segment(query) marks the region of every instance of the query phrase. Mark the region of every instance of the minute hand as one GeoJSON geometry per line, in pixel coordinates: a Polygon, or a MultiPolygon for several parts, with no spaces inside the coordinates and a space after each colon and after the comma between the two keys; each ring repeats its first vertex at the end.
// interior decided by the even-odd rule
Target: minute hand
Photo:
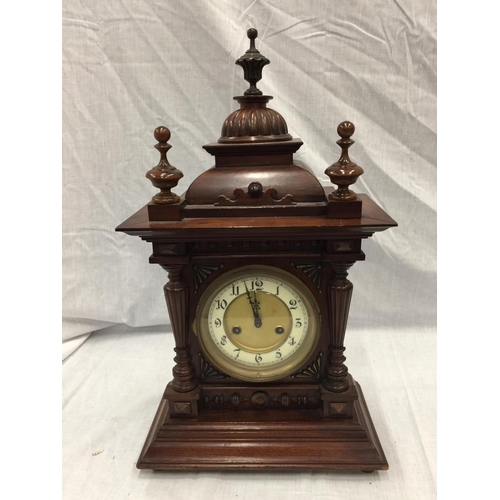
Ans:
{"type": "Polygon", "coordinates": [[[259,329],[262,325],[262,321],[259,315],[258,310],[258,305],[255,300],[254,302],[252,299],[249,291],[247,287],[246,282],[244,282],[246,291],[247,297],[251,306],[254,319],[254,326],[259,329]]]}

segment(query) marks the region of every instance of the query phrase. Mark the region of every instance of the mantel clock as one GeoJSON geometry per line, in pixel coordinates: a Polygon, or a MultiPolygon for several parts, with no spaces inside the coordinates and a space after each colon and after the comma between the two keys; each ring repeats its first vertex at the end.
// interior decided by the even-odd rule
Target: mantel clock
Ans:
{"type": "Polygon", "coordinates": [[[272,99],[257,88],[264,66],[270,62],[255,48],[256,29],[249,29],[250,48],[235,63],[243,67],[245,80],[251,84],[242,96],[234,97],[241,107],[226,118],[219,141],[202,147],[215,158],[215,166],[198,176],[181,197],[172,192],[183,173],[168,162],[170,130],[159,126],[154,133],[161,157],[158,165],[145,174],[159,191],[150,202],[116,229],[152,243],[151,263],[158,264],[169,274],[164,290],[175,342],[173,380],[167,385],[136,467],[150,469],[345,469],[366,471],[383,470],[389,468],[359,384],[352,378],[345,363],[344,340],[353,286],[347,278],[349,268],[357,261],[366,259],[360,243],[375,233],[396,226],[396,222],[365,194],[355,194],[350,187],[364,171],[348,157],[355,125],[345,120],[338,126],[340,158],[325,170],[333,186],[324,188],[307,165],[292,158],[303,142],[289,135],[284,117],[266,105],[272,99]]]}

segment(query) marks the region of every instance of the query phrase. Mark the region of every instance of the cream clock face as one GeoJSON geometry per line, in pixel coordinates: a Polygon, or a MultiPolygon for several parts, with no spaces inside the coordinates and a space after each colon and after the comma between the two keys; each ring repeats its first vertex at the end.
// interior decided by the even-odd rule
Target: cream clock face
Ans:
{"type": "Polygon", "coordinates": [[[214,366],[226,373],[240,379],[250,381],[266,381],[278,379],[290,374],[302,364],[310,356],[319,336],[319,316],[317,304],[309,289],[298,279],[285,271],[267,266],[246,266],[225,274],[212,283],[200,299],[195,324],[195,328],[205,353],[214,366]]]}

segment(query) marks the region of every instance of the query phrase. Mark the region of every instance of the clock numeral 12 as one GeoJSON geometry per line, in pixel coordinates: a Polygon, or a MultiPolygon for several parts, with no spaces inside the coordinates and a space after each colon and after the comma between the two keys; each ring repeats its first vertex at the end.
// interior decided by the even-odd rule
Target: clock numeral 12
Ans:
{"type": "Polygon", "coordinates": [[[263,281],[259,280],[252,280],[251,283],[251,290],[258,290],[256,291],[262,290],[263,286],[263,281]]]}

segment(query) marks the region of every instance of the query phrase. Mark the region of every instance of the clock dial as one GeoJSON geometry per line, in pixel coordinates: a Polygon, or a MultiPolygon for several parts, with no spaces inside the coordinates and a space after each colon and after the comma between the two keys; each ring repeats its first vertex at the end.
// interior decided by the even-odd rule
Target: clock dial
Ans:
{"type": "Polygon", "coordinates": [[[198,310],[196,328],[204,351],[215,367],[237,378],[254,381],[274,380],[288,375],[308,358],[318,339],[319,316],[316,303],[310,291],[302,282],[292,275],[279,269],[266,266],[246,266],[237,270],[225,274],[215,281],[202,296],[198,310]]]}

